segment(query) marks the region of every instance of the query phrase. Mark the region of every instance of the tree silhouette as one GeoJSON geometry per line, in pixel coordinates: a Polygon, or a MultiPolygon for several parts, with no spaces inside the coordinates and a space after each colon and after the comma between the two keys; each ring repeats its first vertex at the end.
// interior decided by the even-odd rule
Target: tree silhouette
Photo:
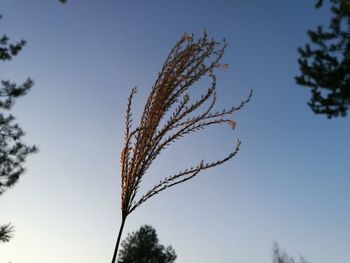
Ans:
{"type": "MultiPolygon", "coordinates": [[[[15,117],[10,114],[5,114],[14,106],[16,99],[27,94],[33,86],[33,81],[28,78],[25,82],[19,85],[8,80],[1,80],[0,89],[0,196],[10,187],[16,183],[25,170],[23,165],[28,155],[37,152],[37,147],[27,145],[21,140],[25,133],[15,121],[15,117]]],[[[23,39],[16,43],[9,43],[9,37],[5,34],[0,37],[0,61],[4,62],[10,60],[20,52],[26,43],[23,39]]],[[[0,242],[8,242],[14,229],[10,223],[6,225],[0,226],[0,242]]],[[[62,3],[66,3],[66,0],[58,0],[62,3]]],[[[0,20],[2,17],[0,14],[0,20]]]]}
{"type": "MultiPolygon", "coordinates": [[[[296,77],[296,82],[300,85],[311,88],[312,96],[308,104],[316,114],[323,114],[330,118],[340,116],[346,116],[350,103],[350,0],[330,0],[332,16],[330,22],[329,29],[325,31],[321,25],[314,31],[310,30],[308,33],[311,43],[306,44],[304,48],[299,48],[300,57],[298,61],[301,73],[300,75],[296,77]]],[[[323,0],[318,0],[316,4],[316,8],[320,8],[323,4],[323,0]]]]}
{"type": "Polygon", "coordinates": [[[122,242],[120,251],[118,257],[118,263],[173,263],[177,257],[174,250],[171,246],[165,247],[159,243],[158,237],[155,229],[148,225],[143,225],[139,230],[128,235],[126,239],[122,242]]]}
{"type": "MultiPolygon", "coordinates": [[[[296,262],[294,258],[286,253],[285,251],[281,250],[278,244],[276,242],[273,246],[273,250],[272,248],[273,253],[272,255],[273,263],[294,263],[296,262]]],[[[299,258],[299,263],[307,263],[307,261],[304,257],[300,255],[299,258]]]]}
{"type": "Polygon", "coordinates": [[[133,128],[131,110],[132,100],[137,88],[133,88],[128,99],[126,114],[124,147],[121,153],[120,161],[121,165],[121,201],[122,219],[112,259],[112,263],[116,261],[117,253],[122,233],[127,216],[147,200],[168,188],[187,181],[194,177],[204,170],[220,165],[234,157],[239,150],[240,142],[239,140],[232,152],[222,159],[212,162],[201,161],[198,165],[194,166],[170,176],[166,177],[140,197],[137,197],[138,190],[143,179],[151,164],[162,151],[172,143],[191,133],[204,129],[212,125],[226,124],[234,129],[236,124],[231,118],[232,114],[242,108],[250,99],[251,95],[237,107],[232,107],[226,110],[213,112],[216,100],[216,77],[214,73],[215,69],[228,66],[220,63],[222,56],[227,45],[225,40],[221,43],[207,37],[206,33],[195,42],[193,35],[184,34],[170,52],[147,99],[138,127],[133,128]],[[206,76],[211,80],[211,84],[205,93],[198,100],[191,101],[187,92],[192,85],[200,79],[206,76]],[[197,112],[206,105],[202,112],[197,112]]]}
{"type": "MultiPolygon", "coordinates": [[[[8,80],[2,80],[0,87],[0,168],[0,195],[8,188],[15,184],[24,171],[23,163],[25,162],[26,158],[29,154],[33,153],[38,149],[34,146],[29,146],[22,142],[22,138],[24,134],[23,130],[20,127],[15,121],[14,115],[6,114],[14,106],[16,99],[27,94],[33,85],[33,81],[31,79],[27,79],[23,84],[18,85],[8,80]]],[[[0,40],[0,60],[3,61],[11,60],[22,49],[25,44],[23,40],[15,44],[9,44],[9,38],[5,35],[3,35],[0,40]]]]}
{"type": "MultiPolygon", "coordinates": [[[[0,196],[10,187],[16,183],[25,170],[23,165],[28,155],[37,152],[37,147],[27,145],[21,140],[25,133],[15,121],[15,117],[10,114],[5,114],[14,106],[16,99],[27,94],[33,85],[33,81],[28,78],[25,82],[19,85],[8,80],[1,80],[0,89],[0,196]]],[[[16,43],[9,43],[9,37],[5,34],[0,37],[0,61],[4,62],[10,60],[20,52],[26,43],[23,39],[16,43]]],[[[8,242],[14,229],[10,223],[6,225],[0,226],[0,242],[8,242]]],[[[66,3],[66,0],[58,0],[62,3],[66,3]]],[[[0,14],[0,19],[3,17],[0,14]]]]}
{"type": "MultiPolygon", "coordinates": [[[[26,95],[33,85],[33,81],[31,79],[27,79],[23,84],[18,85],[8,80],[2,80],[0,87],[0,195],[4,193],[6,189],[14,185],[25,170],[23,166],[27,156],[37,151],[37,147],[26,145],[22,140],[24,133],[20,126],[16,123],[13,115],[7,113],[14,105],[17,98],[26,95]]],[[[9,38],[4,34],[0,39],[0,60],[4,62],[10,60],[19,53],[25,44],[24,39],[14,44],[9,43],[9,38]]],[[[6,242],[10,240],[13,227],[8,223],[7,225],[0,226],[0,242],[6,242]]]]}
{"type": "Polygon", "coordinates": [[[14,227],[10,224],[8,224],[0,226],[0,242],[4,243],[9,241],[12,236],[13,228],[14,227]]]}

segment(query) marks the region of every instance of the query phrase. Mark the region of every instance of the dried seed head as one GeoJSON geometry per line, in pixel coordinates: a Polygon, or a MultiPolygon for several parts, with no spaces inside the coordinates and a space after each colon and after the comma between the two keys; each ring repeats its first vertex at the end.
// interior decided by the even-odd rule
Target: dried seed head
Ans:
{"type": "Polygon", "coordinates": [[[216,68],[228,68],[227,64],[219,63],[227,45],[225,41],[221,43],[207,37],[206,31],[202,37],[195,41],[193,35],[184,34],[170,52],[147,99],[138,127],[132,130],[132,119],[131,108],[133,96],[136,92],[136,88],[132,89],[128,102],[126,111],[124,148],[121,153],[121,176],[122,180],[121,187],[121,199],[122,215],[124,219],[134,210],[149,198],[170,187],[188,180],[197,175],[200,171],[220,165],[232,158],[239,151],[240,141],[238,141],[234,150],[223,159],[214,162],[206,163],[202,161],[199,165],[190,168],[171,176],[166,177],[137,200],[136,195],[143,177],[154,160],[167,146],[186,135],[215,124],[228,124],[234,129],[237,123],[230,118],[232,113],[242,108],[250,99],[251,95],[237,107],[217,112],[212,111],[216,102],[216,78],[214,72],[216,68]],[[205,76],[211,78],[211,84],[205,93],[198,99],[192,102],[187,92],[193,84],[205,76]],[[200,114],[199,110],[209,103],[206,109],[200,114]]]}

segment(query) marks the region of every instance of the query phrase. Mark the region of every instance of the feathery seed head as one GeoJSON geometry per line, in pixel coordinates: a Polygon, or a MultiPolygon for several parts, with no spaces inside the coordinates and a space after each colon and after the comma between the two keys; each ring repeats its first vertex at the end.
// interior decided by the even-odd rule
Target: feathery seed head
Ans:
{"type": "Polygon", "coordinates": [[[237,123],[230,118],[231,114],[240,109],[250,100],[252,93],[237,107],[217,112],[212,111],[216,102],[216,78],[214,72],[216,68],[227,68],[228,64],[221,64],[220,61],[228,44],[224,41],[220,43],[208,38],[205,31],[203,36],[195,41],[193,35],[184,34],[170,52],[148,96],[138,127],[132,130],[132,117],[131,110],[132,100],[137,88],[133,88],[129,97],[125,117],[125,130],[124,147],[121,153],[120,161],[121,165],[121,201],[122,215],[124,219],[134,210],[149,198],[170,187],[188,180],[197,175],[200,171],[217,166],[231,159],[239,151],[240,141],[238,141],[235,148],[226,158],[210,163],[202,162],[198,165],[180,172],[174,175],[166,177],[137,200],[136,195],[143,177],[152,163],[161,152],[169,145],[184,136],[202,129],[214,124],[228,124],[234,129],[237,123]],[[212,82],[206,92],[198,100],[191,102],[187,92],[192,85],[204,76],[208,76],[212,82]],[[203,112],[199,113],[199,109],[209,100],[208,106],[203,112]]]}

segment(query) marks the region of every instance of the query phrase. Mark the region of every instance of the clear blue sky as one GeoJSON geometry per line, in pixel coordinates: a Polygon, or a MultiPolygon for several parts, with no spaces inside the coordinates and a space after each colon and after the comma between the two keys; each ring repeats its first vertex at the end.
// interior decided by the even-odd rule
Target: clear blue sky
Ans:
{"type": "Polygon", "coordinates": [[[204,159],[209,160],[224,156],[232,147],[237,137],[243,141],[238,157],[219,168],[209,171],[150,200],[130,215],[124,234],[137,229],[145,223],[155,226],[162,244],[171,244],[176,250],[179,263],[230,263],[271,263],[271,248],[274,240],[293,255],[303,254],[312,263],[350,262],[349,246],[350,242],[350,167],[348,159],[350,154],[350,117],[329,120],[313,114],[306,104],[310,91],[296,85],[293,78],[298,73],[297,47],[307,42],[306,30],[328,21],[328,12],[324,9],[316,11],[313,7],[314,1],[297,0],[293,1],[280,0],[216,1],[203,0],[157,1],[72,0],[64,6],[53,0],[1,0],[1,13],[4,17],[0,22],[0,30],[15,40],[23,38],[29,43],[15,60],[0,65],[1,79],[9,79],[19,83],[29,77],[35,79],[35,86],[30,94],[18,101],[14,112],[27,134],[25,141],[40,146],[40,152],[27,161],[28,170],[17,185],[0,197],[0,223],[12,222],[16,228],[15,237],[8,243],[0,246],[0,263],[85,263],[110,262],[120,220],[119,152],[122,146],[124,113],[127,97],[132,87],[137,85],[139,90],[134,104],[135,114],[140,113],[146,97],[169,50],[184,32],[194,33],[198,36],[206,29],[209,35],[219,39],[226,38],[229,44],[222,62],[230,64],[230,69],[218,72],[218,106],[225,107],[239,103],[251,87],[254,91],[253,101],[234,117],[239,123],[234,135],[227,127],[215,128],[187,138],[170,149],[157,161],[144,181],[145,186],[151,185],[161,178],[204,159]]]}

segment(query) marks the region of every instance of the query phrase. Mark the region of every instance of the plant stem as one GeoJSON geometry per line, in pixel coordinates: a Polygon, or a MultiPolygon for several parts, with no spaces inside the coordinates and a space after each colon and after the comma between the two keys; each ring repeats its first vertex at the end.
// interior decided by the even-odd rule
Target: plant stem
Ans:
{"type": "Polygon", "coordinates": [[[120,242],[122,233],[123,231],[124,226],[126,219],[127,218],[122,218],[121,224],[119,230],[117,241],[115,247],[112,260],[112,263],[116,263],[116,259],[117,255],[120,242]]]}

